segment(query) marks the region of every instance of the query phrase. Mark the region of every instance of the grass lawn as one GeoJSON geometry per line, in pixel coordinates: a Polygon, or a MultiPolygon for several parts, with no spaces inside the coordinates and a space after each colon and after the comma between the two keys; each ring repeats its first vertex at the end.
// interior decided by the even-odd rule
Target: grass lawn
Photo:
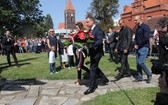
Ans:
{"type": "Polygon", "coordinates": [[[159,88],[147,88],[143,89],[139,89],[129,90],[122,91],[110,92],[104,95],[100,96],[97,97],[92,100],[88,101],[83,103],[82,105],[152,105],[155,103],[151,102],[151,100],[155,100],[156,92],[159,91],[159,88]]]}
{"type": "MultiPolygon", "coordinates": [[[[76,79],[77,77],[76,68],[68,69],[69,68],[64,69],[60,69],[59,57],[57,57],[56,62],[57,71],[58,69],[60,73],[52,75],[49,72],[49,67],[47,53],[42,53],[38,54],[32,53],[25,54],[27,53],[18,54],[16,55],[21,66],[19,68],[15,66],[14,65],[13,59],[11,56],[12,65],[14,66],[10,67],[9,68],[6,60],[6,56],[0,56],[0,73],[1,77],[8,79],[14,80],[19,79],[29,79],[33,78],[38,79],[47,79],[51,80],[66,79],[76,79]]],[[[109,62],[108,59],[108,55],[106,54],[107,55],[103,56],[100,62],[100,67],[104,73],[108,76],[114,76],[119,72],[114,71],[116,70],[116,68],[120,67],[120,64],[116,64],[113,62],[109,62]]],[[[133,57],[129,57],[129,62],[131,70],[134,71],[136,70],[135,58],[133,57]]],[[[147,59],[147,66],[150,67],[151,67],[151,63],[149,59],[147,59]]],[[[87,63],[89,60],[89,56],[86,60],[87,63]]],[[[89,67],[89,64],[87,64],[87,67],[89,67]]]]}
{"type": "MultiPolygon", "coordinates": [[[[8,80],[27,79],[46,79],[50,80],[67,79],[77,79],[76,68],[68,69],[69,68],[63,69],[61,71],[60,66],[59,59],[57,56],[56,63],[57,70],[59,70],[58,74],[53,74],[51,75],[49,71],[49,67],[47,53],[41,53],[39,54],[31,53],[29,54],[17,54],[18,61],[21,66],[19,68],[15,66],[14,65],[13,59],[11,56],[12,65],[14,66],[10,67],[9,68],[6,60],[6,56],[0,56],[0,74],[1,78],[5,78],[8,80]]],[[[96,98],[87,102],[83,103],[83,105],[152,105],[154,104],[150,101],[155,99],[155,95],[158,90],[158,88],[148,88],[144,89],[128,90],[122,91],[110,92],[104,95],[96,97],[96,98]]],[[[116,64],[113,62],[109,62],[108,59],[108,55],[104,55],[106,56],[103,56],[100,62],[100,67],[105,74],[105,75],[110,76],[115,76],[118,72],[114,71],[119,67],[120,67],[120,64],[116,64]]],[[[129,57],[129,61],[130,67],[132,71],[135,71],[136,69],[135,57],[129,57]]],[[[151,63],[149,59],[147,59],[146,63],[149,68],[151,67],[151,63]]],[[[90,61],[87,57],[86,62],[90,61]]],[[[86,65],[89,67],[89,64],[86,65]]]]}

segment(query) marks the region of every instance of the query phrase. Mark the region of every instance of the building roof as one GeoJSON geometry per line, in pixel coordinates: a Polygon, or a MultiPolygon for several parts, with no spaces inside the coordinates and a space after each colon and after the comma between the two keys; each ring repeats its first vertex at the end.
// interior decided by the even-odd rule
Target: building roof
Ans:
{"type": "Polygon", "coordinates": [[[66,7],[65,11],[66,10],[75,10],[72,4],[71,0],[68,0],[66,7]]]}
{"type": "Polygon", "coordinates": [[[59,29],[65,29],[65,25],[64,22],[60,22],[62,23],[59,23],[58,28],[59,29]]]}
{"type": "Polygon", "coordinates": [[[127,13],[132,12],[132,6],[125,6],[124,9],[124,13],[127,13]]]}
{"type": "Polygon", "coordinates": [[[166,0],[159,0],[161,4],[168,4],[168,1],[166,0]]]}
{"type": "Polygon", "coordinates": [[[122,14],[125,14],[131,12],[132,12],[133,8],[133,5],[137,3],[139,4],[140,4],[146,8],[154,7],[159,5],[162,4],[168,3],[168,1],[164,0],[144,0],[140,1],[138,0],[134,0],[134,1],[131,5],[127,6],[127,4],[124,8],[124,13],[122,14]],[[140,3],[137,2],[142,2],[140,3]]]}
{"type": "Polygon", "coordinates": [[[153,7],[159,5],[160,5],[160,4],[159,0],[148,0],[144,1],[144,5],[146,9],[147,8],[153,7]]]}
{"type": "MultiPolygon", "coordinates": [[[[63,22],[59,23],[58,29],[65,29],[65,24],[66,23],[63,22]]],[[[87,28],[85,21],[86,20],[79,20],[81,21],[76,21],[75,24],[79,22],[82,22],[84,26],[84,28],[87,28]]]]}

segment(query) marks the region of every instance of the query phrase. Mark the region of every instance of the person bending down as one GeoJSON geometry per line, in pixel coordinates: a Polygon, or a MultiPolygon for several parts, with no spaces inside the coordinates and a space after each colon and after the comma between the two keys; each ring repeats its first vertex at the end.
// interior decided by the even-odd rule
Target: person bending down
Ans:
{"type": "Polygon", "coordinates": [[[78,55],[77,53],[78,57],[78,61],[77,70],[77,75],[78,79],[75,83],[75,84],[80,85],[81,85],[81,81],[82,69],[84,70],[89,74],[90,74],[90,70],[84,65],[84,61],[87,56],[87,48],[85,47],[80,48],[78,51],[78,55]]]}

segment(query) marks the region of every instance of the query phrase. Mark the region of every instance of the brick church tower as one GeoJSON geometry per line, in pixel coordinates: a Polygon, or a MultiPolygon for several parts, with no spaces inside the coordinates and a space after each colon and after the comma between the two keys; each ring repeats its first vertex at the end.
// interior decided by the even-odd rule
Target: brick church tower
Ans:
{"type": "Polygon", "coordinates": [[[75,10],[72,4],[71,0],[68,0],[66,7],[66,9],[64,11],[64,15],[65,23],[64,21],[65,27],[65,29],[73,29],[71,30],[76,29],[75,24],[75,10]]]}

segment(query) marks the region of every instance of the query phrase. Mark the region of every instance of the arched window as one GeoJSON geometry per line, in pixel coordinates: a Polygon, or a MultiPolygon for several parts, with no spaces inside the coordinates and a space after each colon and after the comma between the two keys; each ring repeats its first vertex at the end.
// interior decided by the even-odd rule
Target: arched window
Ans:
{"type": "Polygon", "coordinates": [[[152,16],[147,16],[147,19],[152,19],[152,16]]]}

